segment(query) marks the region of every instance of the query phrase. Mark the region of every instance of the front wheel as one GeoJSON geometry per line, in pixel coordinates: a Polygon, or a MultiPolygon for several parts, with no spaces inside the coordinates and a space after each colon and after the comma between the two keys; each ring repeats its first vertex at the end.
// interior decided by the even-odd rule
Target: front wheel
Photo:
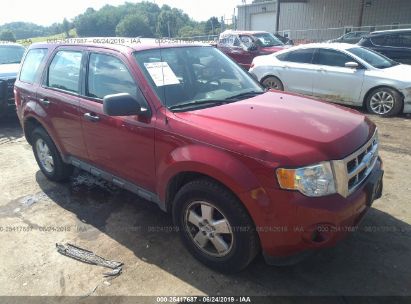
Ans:
{"type": "Polygon", "coordinates": [[[226,273],[239,271],[245,268],[255,257],[259,249],[258,237],[252,220],[238,199],[227,189],[214,181],[206,179],[201,179],[189,183],[182,187],[176,196],[173,206],[173,219],[179,230],[183,242],[192,255],[210,268],[226,273]]]}
{"type": "Polygon", "coordinates": [[[382,87],[384,88],[378,88],[372,91],[368,96],[366,101],[366,105],[368,112],[384,117],[389,117],[398,115],[401,111],[403,106],[403,99],[400,93],[390,88],[382,87]]]}

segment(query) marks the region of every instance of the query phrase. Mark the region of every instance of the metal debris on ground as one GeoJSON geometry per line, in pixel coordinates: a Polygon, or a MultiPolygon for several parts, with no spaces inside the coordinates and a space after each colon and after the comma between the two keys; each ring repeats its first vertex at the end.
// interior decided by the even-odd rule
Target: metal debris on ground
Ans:
{"type": "Polygon", "coordinates": [[[65,245],[57,243],[56,245],[57,251],[61,254],[80,261],[86,263],[94,265],[102,266],[108,268],[113,269],[113,271],[104,274],[104,276],[116,276],[120,275],[122,271],[122,267],[121,267],[124,263],[105,259],[88,250],[75,246],[71,244],[67,243],[65,245]]]}

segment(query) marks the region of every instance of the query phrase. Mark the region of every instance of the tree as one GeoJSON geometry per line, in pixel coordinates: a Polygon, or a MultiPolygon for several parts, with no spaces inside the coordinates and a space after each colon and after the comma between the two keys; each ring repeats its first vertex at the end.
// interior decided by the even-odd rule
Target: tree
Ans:
{"type": "Polygon", "coordinates": [[[195,28],[192,26],[190,26],[188,25],[183,27],[179,30],[178,35],[181,38],[187,38],[192,37],[199,36],[203,34],[204,33],[197,28],[195,28]]]}
{"type": "Polygon", "coordinates": [[[69,39],[70,34],[69,36],[70,24],[66,18],[64,18],[62,25],[62,27],[65,33],[67,39],[68,37],[69,39]]]}
{"type": "Polygon", "coordinates": [[[170,10],[163,10],[163,8],[158,18],[157,28],[157,32],[160,36],[165,37],[174,37],[175,34],[177,29],[177,20],[175,14],[170,10]]]}
{"type": "Polygon", "coordinates": [[[7,41],[16,42],[16,38],[14,34],[11,30],[3,30],[0,34],[0,40],[3,41],[7,41]]]}
{"type": "Polygon", "coordinates": [[[221,24],[218,19],[217,17],[212,17],[206,21],[205,29],[206,33],[214,35],[215,34],[220,31],[216,30],[218,29],[221,29],[221,24]]]}
{"type": "Polygon", "coordinates": [[[135,14],[126,16],[117,26],[116,29],[116,36],[133,37],[152,37],[153,33],[149,25],[148,19],[142,16],[135,14]]]}

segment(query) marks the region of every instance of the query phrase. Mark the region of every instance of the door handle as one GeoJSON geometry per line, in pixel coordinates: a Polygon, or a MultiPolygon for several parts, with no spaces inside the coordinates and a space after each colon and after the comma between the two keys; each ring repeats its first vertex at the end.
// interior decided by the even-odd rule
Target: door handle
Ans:
{"type": "Polygon", "coordinates": [[[92,122],[98,122],[100,119],[100,117],[93,113],[86,113],[82,116],[84,116],[84,118],[92,122]]]}
{"type": "Polygon", "coordinates": [[[327,71],[323,68],[319,68],[318,71],[320,72],[324,72],[327,71]]]}
{"type": "Polygon", "coordinates": [[[46,98],[41,98],[39,99],[40,103],[47,107],[48,106],[52,103],[46,98]]]}

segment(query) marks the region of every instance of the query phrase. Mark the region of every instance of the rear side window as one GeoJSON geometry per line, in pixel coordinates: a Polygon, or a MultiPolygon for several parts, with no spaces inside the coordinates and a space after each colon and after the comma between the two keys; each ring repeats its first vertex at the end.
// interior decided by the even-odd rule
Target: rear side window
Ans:
{"type": "Polygon", "coordinates": [[[383,35],[381,36],[371,37],[371,41],[374,45],[378,45],[382,46],[386,45],[386,40],[387,36],[383,35]]]}
{"type": "Polygon", "coordinates": [[[292,51],[288,53],[281,55],[284,59],[279,59],[281,60],[290,62],[301,63],[312,63],[312,61],[315,49],[302,49],[300,50],[292,51]]]}
{"type": "Polygon", "coordinates": [[[38,70],[47,52],[47,49],[32,49],[30,50],[29,50],[26,56],[23,64],[21,68],[20,76],[20,80],[24,82],[30,83],[34,83],[38,70]]]}
{"type": "Polygon", "coordinates": [[[128,70],[122,61],[114,56],[102,54],[91,54],[90,56],[87,81],[88,79],[87,96],[102,99],[107,95],[122,93],[127,93],[133,96],[137,96],[137,87],[133,79],[128,70]]]}
{"type": "Polygon", "coordinates": [[[395,33],[397,34],[392,34],[379,36],[371,38],[373,44],[379,46],[403,47],[407,47],[410,48],[411,46],[411,33],[395,33]]]}
{"type": "Polygon", "coordinates": [[[341,52],[333,50],[325,49],[319,49],[315,57],[314,63],[316,64],[330,66],[341,67],[345,67],[346,62],[353,62],[354,60],[349,56],[341,52]]]}
{"type": "Polygon", "coordinates": [[[79,93],[80,76],[82,53],[77,51],[60,51],[56,53],[49,67],[47,83],[48,87],[54,88],[66,91],[75,93],[79,93]]]}

